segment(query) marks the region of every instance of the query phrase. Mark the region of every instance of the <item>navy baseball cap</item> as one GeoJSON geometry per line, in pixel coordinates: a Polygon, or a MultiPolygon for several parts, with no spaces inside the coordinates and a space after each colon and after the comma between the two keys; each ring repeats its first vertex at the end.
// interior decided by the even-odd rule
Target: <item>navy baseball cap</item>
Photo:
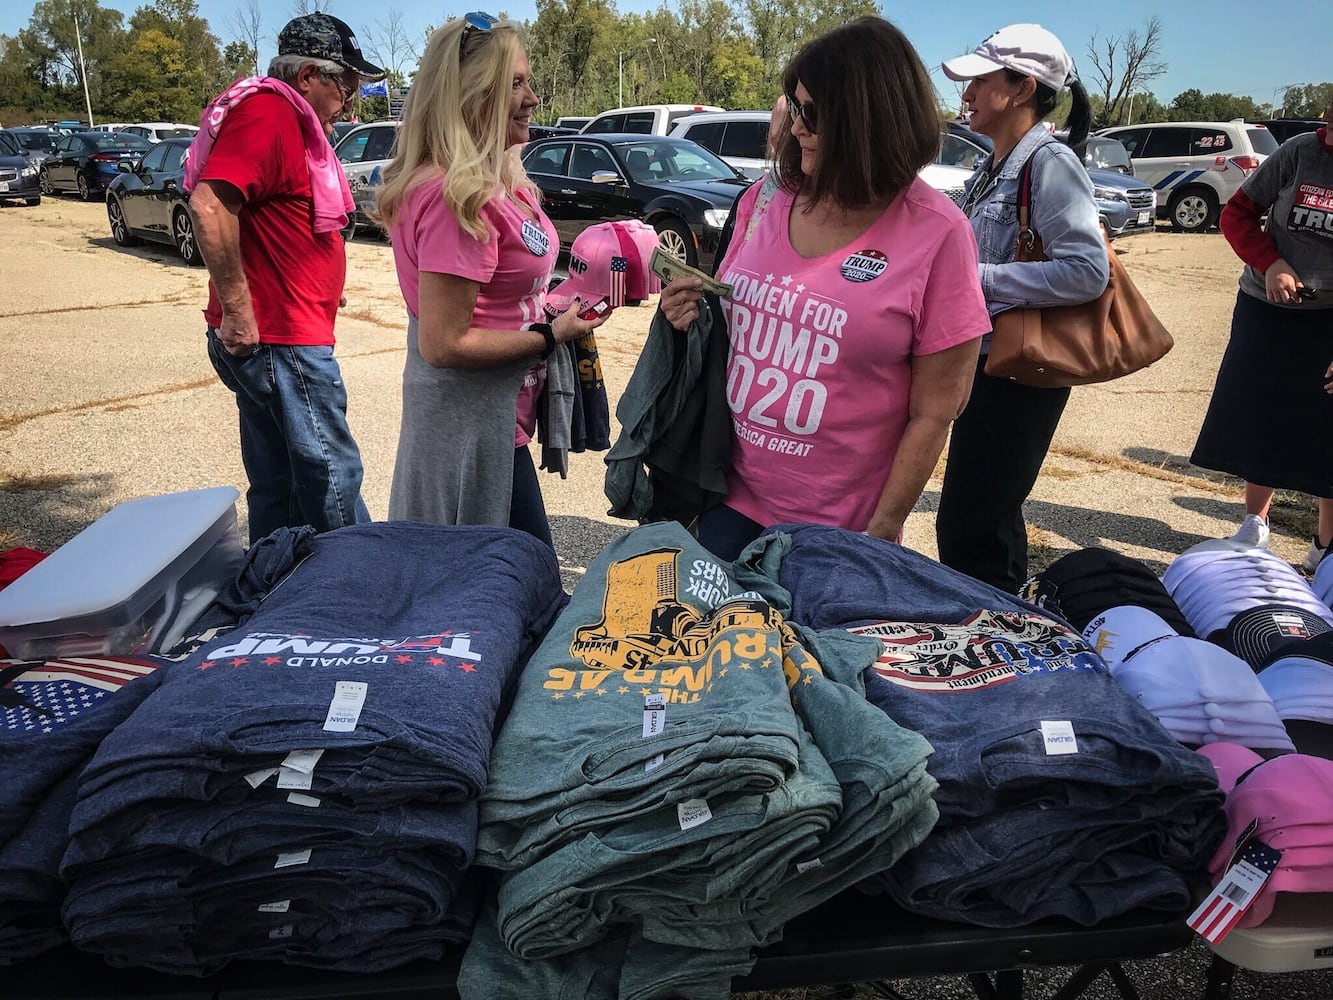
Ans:
{"type": "Polygon", "coordinates": [[[316,12],[295,17],[285,25],[278,36],[278,55],[297,55],[332,61],[366,78],[377,78],[385,76],[385,70],[370,63],[365,59],[355,35],[345,22],[325,12],[316,12]]]}

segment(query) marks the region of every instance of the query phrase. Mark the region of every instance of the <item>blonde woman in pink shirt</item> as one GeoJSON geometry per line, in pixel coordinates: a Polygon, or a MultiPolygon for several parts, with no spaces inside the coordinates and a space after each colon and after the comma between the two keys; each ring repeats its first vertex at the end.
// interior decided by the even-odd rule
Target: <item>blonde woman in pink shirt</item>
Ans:
{"type": "MultiPolygon", "coordinates": [[[[737,202],[735,238],[716,272],[734,291],[721,302],[730,340],[726,389],[735,431],[728,501],[700,516],[697,536],[716,556],[730,560],[768,525],[793,522],[830,524],[896,541],[942,452],[951,423],[966,403],[982,335],[991,329],[977,271],[977,249],[971,227],[957,206],[916,177],[938,150],[939,126],[933,87],[916,51],[897,28],[878,17],[862,17],[807,44],[786,68],[783,79],[789,123],[776,156],[777,191],[767,201],[758,182],[737,202]]],[[[687,331],[699,315],[699,283],[682,278],[663,289],[660,308],[675,329],[687,331]]]]}
{"type": "Polygon", "coordinates": [[[395,266],[409,316],[401,428],[389,503],[389,518],[443,524],[489,524],[516,527],[552,544],[549,525],[528,444],[535,430],[537,398],[546,377],[545,360],[556,344],[582,337],[604,320],[579,320],[576,305],[547,322],[543,307],[559,250],[558,237],[519,159],[532,111],[538,104],[529,65],[515,26],[478,11],[448,22],[430,36],[404,110],[395,157],[386,170],[376,209],[392,235],[395,266]]]}

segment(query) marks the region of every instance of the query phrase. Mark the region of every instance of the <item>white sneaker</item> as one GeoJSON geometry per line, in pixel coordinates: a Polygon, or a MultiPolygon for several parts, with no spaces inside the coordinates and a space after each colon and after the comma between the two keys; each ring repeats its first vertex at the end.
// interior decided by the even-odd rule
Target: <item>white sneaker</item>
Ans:
{"type": "Polygon", "coordinates": [[[1320,562],[1325,556],[1330,546],[1326,545],[1321,548],[1317,533],[1312,539],[1308,550],[1301,564],[1301,568],[1308,574],[1313,575],[1316,571],[1320,562]]]}
{"type": "Polygon", "coordinates": [[[1232,540],[1245,546],[1257,548],[1266,548],[1270,537],[1270,529],[1268,523],[1258,515],[1249,514],[1245,517],[1238,531],[1232,536],[1232,540]]]}

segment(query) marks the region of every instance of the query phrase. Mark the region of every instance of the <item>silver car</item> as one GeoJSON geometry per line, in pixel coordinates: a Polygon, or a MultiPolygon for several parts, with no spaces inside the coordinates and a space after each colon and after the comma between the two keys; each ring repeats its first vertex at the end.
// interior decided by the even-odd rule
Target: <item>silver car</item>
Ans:
{"type": "Polygon", "coordinates": [[[375,204],[375,192],[382,170],[392,159],[400,121],[386,120],[357,125],[341,137],[334,148],[348,180],[356,207],[343,233],[344,239],[352,239],[358,227],[376,225],[368,214],[375,204]]]}

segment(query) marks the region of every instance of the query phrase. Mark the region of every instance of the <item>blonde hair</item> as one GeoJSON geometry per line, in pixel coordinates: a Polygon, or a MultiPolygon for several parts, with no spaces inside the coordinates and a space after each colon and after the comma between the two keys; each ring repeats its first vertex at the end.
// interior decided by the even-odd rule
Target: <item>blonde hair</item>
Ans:
{"type": "Polygon", "coordinates": [[[465,232],[484,241],[490,234],[481,219],[482,208],[501,190],[511,195],[522,189],[538,194],[521,165],[518,147],[507,149],[514,61],[521,45],[516,26],[500,21],[488,31],[472,30],[464,40],[465,20],[458,17],[436,30],[429,39],[405,104],[394,157],[383,173],[384,183],[378,195],[376,213],[387,227],[403,211],[409,194],[417,185],[435,180],[443,182],[445,202],[465,232]]]}

